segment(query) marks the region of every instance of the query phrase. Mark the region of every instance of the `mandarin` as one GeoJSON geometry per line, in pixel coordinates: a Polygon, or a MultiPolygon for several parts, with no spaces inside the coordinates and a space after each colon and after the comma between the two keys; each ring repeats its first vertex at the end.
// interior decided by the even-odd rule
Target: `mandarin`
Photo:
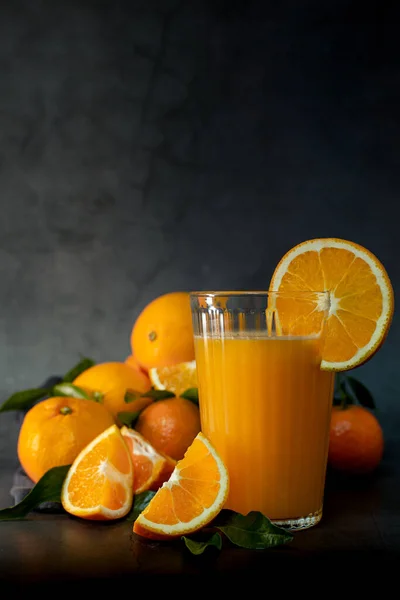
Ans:
{"type": "Polygon", "coordinates": [[[370,410],[358,405],[349,405],[344,408],[335,405],[332,409],[328,457],[328,463],[333,469],[349,473],[369,473],[376,469],[381,461],[384,449],[384,438],[382,428],[377,418],[370,410]]]}
{"type": "Polygon", "coordinates": [[[189,294],[185,292],[172,292],[157,297],[144,308],[134,323],[131,334],[131,346],[132,352],[141,366],[147,370],[153,367],[162,367],[194,360],[194,348],[193,329],[189,294]]]}
{"type": "Polygon", "coordinates": [[[32,407],[25,415],[19,433],[17,447],[18,457],[21,465],[32,481],[36,483],[49,469],[53,467],[71,464],[82,449],[98,435],[115,423],[114,418],[105,406],[92,400],[79,399],[67,397],[52,397],[41,401],[32,407]]]}
{"type": "Polygon", "coordinates": [[[179,397],[174,397],[156,401],[148,406],[141,412],[135,425],[135,429],[159,452],[164,454],[176,460],[182,459],[187,449],[201,429],[199,407],[191,401],[187,399],[179,397]]]}
{"type": "Polygon", "coordinates": [[[104,405],[112,414],[119,425],[118,413],[128,411],[134,412],[140,410],[152,402],[151,398],[143,397],[139,397],[132,402],[127,403],[126,398],[126,393],[130,391],[140,394],[151,390],[151,384],[147,375],[139,370],[134,369],[124,362],[106,362],[96,364],[83,372],[74,380],[73,384],[79,387],[90,393],[98,392],[102,394],[101,401],[104,405]]]}

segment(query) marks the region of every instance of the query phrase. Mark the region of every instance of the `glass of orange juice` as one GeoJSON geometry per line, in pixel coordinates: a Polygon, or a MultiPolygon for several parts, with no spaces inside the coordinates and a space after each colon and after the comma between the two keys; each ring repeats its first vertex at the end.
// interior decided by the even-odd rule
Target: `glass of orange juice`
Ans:
{"type": "Polygon", "coordinates": [[[321,354],[329,305],[329,292],[204,291],[190,293],[195,341],[195,350],[202,431],[212,442],[227,466],[230,478],[230,493],[225,507],[245,515],[251,511],[259,511],[276,524],[294,530],[308,528],[318,523],[322,515],[328,448],[330,420],[334,385],[334,373],[320,370],[321,354]]]}

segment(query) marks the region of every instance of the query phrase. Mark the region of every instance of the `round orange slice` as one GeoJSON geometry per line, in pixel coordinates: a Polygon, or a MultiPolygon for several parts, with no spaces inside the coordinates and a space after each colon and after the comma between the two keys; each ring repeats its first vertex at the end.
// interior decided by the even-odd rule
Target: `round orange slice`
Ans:
{"type": "Polygon", "coordinates": [[[72,464],[64,481],[61,494],[61,500],[63,508],[72,515],[91,520],[110,520],[122,518],[131,510],[133,499],[133,468],[130,453],[117,425],[114,424],[94,439],[81,451],[72,464]]]}
{"type": "Polygon", "coordinates": [[[154,388],[158,390],[167,390],[173,392],[177,396],[183,393],[190,388],[197,388],[198,384],[197,379],[196,363],[194,359],[193,361],[184,362],[169,366],[163,367],[154,367],[149,370],[149,378],[154,388]]]}
{"type": "MultiPolygon", "coordinates": [[[[289,292],[329,291],[329,310],[327,318],[325,339],[322,356],[321,369],[331,371],[345,371],[365,363],[379,349],[387,335],[392,320],[394,308],[394,295],[390,279],[382,263],[370,251],[356,243],[336,238],[320,238],[306,241],[295,246],[285,254],[276,267],[270,283],[270,290],[289,292]]],[[[324,310],[317,303],[310,309],[315,311],[324,310]]],[[[299,311],[299,303],[293,309],[299,311]]]]}
{"type": "Polygon", "coordinates": [[[229,478],[227,470],[222,460],[209,440],[200,431],[186,451],[184,458],[177,462],[176,466],[169,480],[162,485],[134,522],[133,531],[142,536],[154,539],[166,539],[189,534],[200,529],[209,523],[220,511],[226,501],[229,489],[229,478]]]}
{"type": "Polygon", "coordinates": [[[157,491],[161,484],[167,481],[175,468],[176,462],[173,458],[159,452],[137,431],[124,425],[120,430],[130,452],[133,465],[134,476],[133,479],[133,490],[134,494],[138,494],[148,490],[157,491]]]}

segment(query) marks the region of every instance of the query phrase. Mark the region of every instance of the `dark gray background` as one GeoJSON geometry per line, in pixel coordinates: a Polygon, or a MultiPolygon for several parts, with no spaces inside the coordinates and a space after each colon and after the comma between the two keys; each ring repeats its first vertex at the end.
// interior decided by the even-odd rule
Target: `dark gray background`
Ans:
{"type": "MultiPolygon", "coordinates": [[[[100,361],[122,359],[128,354],[131,325],[145,304],[158,295],[173,290],[201,288],[266,288],[277,260],[292,246],[309,238],[331,236],[353,240],[369,248],[386,266],[396,292],[400,283],[398,256],[399,147],[400,143],[398,16],[388,3],[366,5],[361,12],[355,2],[291,2],[142,0],[130,2],[15,0],[0,4],[0,295],[0,392],[3,398],[18,390],[40,384],[49,374],[65,372],[83,354],[100,361]]],[[[378,354],[355,373],[374,394],[389,445],[399,432],[399,328],[396,316],[388,339],[378,354]]],[[[17,430],[14,414],[2,414],[0,420],[0,471],[16,464],[15,449],[17,430]]]]}

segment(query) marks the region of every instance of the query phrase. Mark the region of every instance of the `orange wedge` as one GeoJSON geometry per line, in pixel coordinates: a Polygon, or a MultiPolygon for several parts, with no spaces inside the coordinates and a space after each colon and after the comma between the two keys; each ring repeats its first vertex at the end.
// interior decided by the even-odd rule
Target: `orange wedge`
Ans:
{"type": "Polygon", "coordinates": [[[99,435],[82,450],[71,465],[62,487],[61,498],[62,505],[66,511],[72,515],[91,520],[109,520],[122,518],[130,511],[133,500],[133,468],[130,453],[117,425],[114,424],[99,435]]]}
{"type": "Polygon", "coordinates": [[[178,396],[190,388],[197,388],[198,384],[197,379],[196,363],[194,359],[193,361],[184,362],[173,365],[164,367],[155,367],[150,369],[148,374],[153,387],[158,390],[167,390],[173,392],[177,396],[178,396]]]}
{"type": "Polygon", "coordinates": [[[134,476],[133,479],[133,492],[136,494],[149,490],[156,491],[164,482],[168,480],[174,469],[176,464],[175,460],[157,451],[140,433],[133,429],[123,426],[120,430],[130,452],[133,465],[134,476]]]}
{"type": "Polygon", "coordinates": [[[209,440],[200,431],[186,451],[184,458],[177,462],[176,466],[169,480],[162,485],[146,507],[135,520],[133,527],[134,532],[145,537],[156,539],[167,539],[188,534],[198,530],[205,526],[220,512],[227,498],[229,487],[229,478],[227,470],[222,460],[209,440]]]}
{"type": "MultiPolygon", "coordinates": [[[[343,371],[351,369],[364,363],[371,358],[380,347],[387,336],[393,316],[394,306],[394,295],[389,277],[383,265],[370,251],[356,243],[336,238],[318,238],[300,243],[287,252],[279,262],[273,274],[270,284],[270,290],[290,292],[329,291],[329,310],[321,366],[322,370],[335,371],[343,371]]],[[[303,305],[309,314],[316,314],[324,309],[316,302],[311,306],[303,305]]],[[[298,315],[300,303],[293,301],[292,311],[300,320],[307,315],[298,315]]]]}

